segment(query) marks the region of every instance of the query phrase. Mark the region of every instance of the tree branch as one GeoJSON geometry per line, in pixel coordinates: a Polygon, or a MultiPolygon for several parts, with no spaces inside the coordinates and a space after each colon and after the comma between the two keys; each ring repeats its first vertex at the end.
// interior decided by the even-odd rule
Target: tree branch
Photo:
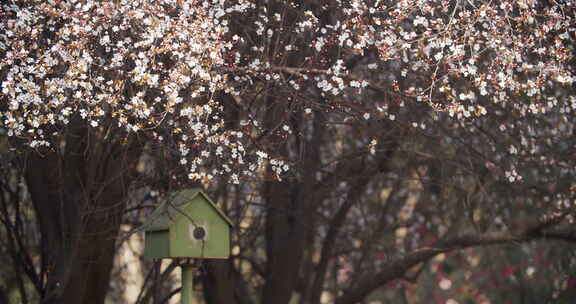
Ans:
{"type": "Polygon", "coordinates": [[[474,234],[465,234],[455,238],[440,241],[433,247],[423,247],[411,252],[400,258],[388,262],[378,273],[367,275],[359,280],[355,287],[348,290],[340,297],[336,300],[336,304],[351,304],[360,302],[373,291],[383,285],[393,280],[402,278],[406,272],[414,266],[420,263],[426,262],[438,254],[474,247],[491,246],[515,242],[516,243],[525,242],[542,239],[552,240],[552,239],[570,242],[576,242],[576,230],[550,231],[536,231],[531,227],[521,233],[515,234],[504,232],[499,232],[485,233],[480,235],[474,234]]]}

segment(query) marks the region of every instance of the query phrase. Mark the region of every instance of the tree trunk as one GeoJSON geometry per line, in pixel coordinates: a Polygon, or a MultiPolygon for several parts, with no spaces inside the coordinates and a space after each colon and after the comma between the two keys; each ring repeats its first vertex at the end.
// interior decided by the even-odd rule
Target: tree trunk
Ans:
{"type": "Polygon", "coordinates": [[[8,296],[3,286],[0,286],[0,304],[8,304],[8,296]]]}
{"type": "Polygon", "coordinates": [[[204,265],[206,270],[202,278],[204,293],[204,298],[207,304],[218,304],[222,303],[233,304],[253,304],[251,296],[240,273],[235,268],[231,261],[232,260],[206,260],[204,265]]]}
{"type": "Polygon", "coordinates": [[[139,158],[140,148],[134,144],[120,144],[115,140],[104,140],[95,132],[87,128],[85,122],[76,118],[71,123],[67,131],[64,151],[51,152],[43,156],[33,152],[24,162],[25,177],[38,220],[39,230],[41,234],[41,271],[47,275],[40,303],[68,303],[103,304],[106,296],[115,252],[115,244],[125,206],[125,199],[130,181],[130,176],[139,158]]]}
{"type": "Polygon", "coordinates": [[[307,128],[303,117],[288,116],[290,105],[273,97],[269,97],[268,102],[269,106],[265,125],[267,129],[272,130],[281,123],[289,125],[297,132],[311,135],[312,139],[308,141],[299,139],[294,142],[287,142],[280,136],[270,134],[269,141],[283,143],[277,148],[277,153],[288,159],[289,151],[297,151],[301,156],[301,165],[296,176],[287,176],[278,181],[272,180],[265,181],[263,185],[263,199],[266,204],[265,230],[266,250],[267,259],[266,264],[265,283],[262,295],[262,303],[268,303],[285,304],[289,303],[295,291],[302,292],[301,275],[301,270],[306,251],[312,245],[313,239],[309,237],[314,230],[314,210],[319,204],[312,196],[315,176],[315,171],[320,163],[318,146],[313,141],[319,142],[324,129],[317,116],[312,128],[307,128]]]}

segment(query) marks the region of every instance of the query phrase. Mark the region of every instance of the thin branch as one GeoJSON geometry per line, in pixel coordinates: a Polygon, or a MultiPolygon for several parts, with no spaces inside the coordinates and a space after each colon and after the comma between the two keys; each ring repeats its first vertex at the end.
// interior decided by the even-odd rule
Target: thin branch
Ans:
{"type": "Polygon", "coordinates": [[[499,232],[485,233],[480,235],[474,234],[467,234],[454,238],[438,242],[434,247],[423,247],[413,251],[400,258],[391,261],[381,268],[378,273],[367,275],[360,279],[354,287],[348,290],[340,297],[336,300],[336,304],[351,304],[360,302],[374,290],[395,279],[403,278],[408,270],[419,264],[427,262],[438,254],[474,247],[490,246],[511,243],[517,243],[543,239],[554,240],[560,240],[570,242],[576,242],[576,230],[554,231],[549,232],[545,231],[535,231],[534,227],[530,227],[521,233],[515,234],[504,232],[499,232]]]}

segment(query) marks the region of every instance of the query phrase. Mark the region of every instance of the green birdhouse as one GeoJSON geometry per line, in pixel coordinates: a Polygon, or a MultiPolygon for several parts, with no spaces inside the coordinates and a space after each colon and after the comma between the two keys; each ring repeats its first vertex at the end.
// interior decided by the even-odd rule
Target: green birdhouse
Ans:
{"type": "Polygon", "coordinates": [[[143,226],[145,233],[145,240],[144,257],[151,259],[174,258],[194,258],[227,259],[230,254],[230,231],[232,223],[201,189],[185,189],[174,193],[153,212],[143,226]]]}

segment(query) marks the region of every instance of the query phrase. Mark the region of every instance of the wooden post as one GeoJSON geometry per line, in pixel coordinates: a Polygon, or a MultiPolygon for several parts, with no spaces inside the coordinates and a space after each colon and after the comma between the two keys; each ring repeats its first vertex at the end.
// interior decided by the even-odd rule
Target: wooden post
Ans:
{"type": "Polygon", "coordinates": [[[186,262],[181,265],[181,285],[182,283],[181,292],[181,304],[193,304],[193,295],[194,297],[193,288],[193,283],[194,267],[193,263],[186,262]]]}

